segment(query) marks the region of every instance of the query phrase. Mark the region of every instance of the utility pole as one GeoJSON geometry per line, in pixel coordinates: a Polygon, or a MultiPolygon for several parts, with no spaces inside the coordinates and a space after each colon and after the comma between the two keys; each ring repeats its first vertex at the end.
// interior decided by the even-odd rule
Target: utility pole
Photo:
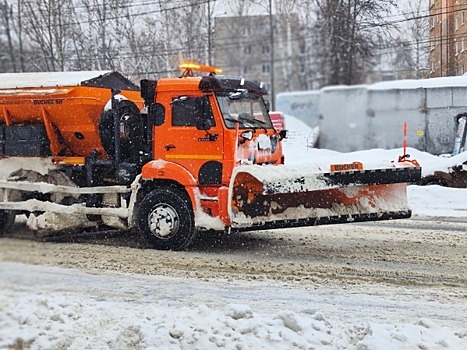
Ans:
{"type": "Polygon", "coordinates": [[[101,61],[99,65],[100,69],[104,69],[101,67],[106,67],[108,70],[106,62],[106,0],[102,0],[102,26],[101,31],[102,29],[101,36],[101,41],[102,49],[101,47],[102,55],[101,61]]]}
{"type": "Polygon", "coordinates": [[[210,0],[207,1],[208,13],[208,65],[211,66],[212,64],[212,60],[211,41],[211,17],[210,0]]]}
{"type": "Polygon", "coordinates": [[[17,72],[17,69],[15,59],[15,55],[13,51],[13,46],[11,34],[11,28],[10,21],[13,17],[13,5],[7,4],[9,3],[5,0],[3,6],[5,25],[5,33],[7,37],[9,56],[10,54],[10,59],[13,70],[13,72],[17,72]]]}
{"type": "Polygon", "coordinates": [[[274,26],[273,21],[272,4],[272,0],[269,0],[269,10],[270,32],[270,63],[271,71],[270,69],[271,81],[271,107],[274,112],[275,108],[275,88],[274,90],[275,81],[274,77],[275,77],[274,73],[275,69],[274,60],[274,26]]]}
{"type": "Polygon", "coordinates": [[[19,45],[20,65],[20,72],[24,72],[25,71],[24,66],[23,44],[22,37],[22,17],[21,15],[22,11],[21,6],[21,1],[19,0],[17,1],[18,19],[18,33],[19,45]]]}

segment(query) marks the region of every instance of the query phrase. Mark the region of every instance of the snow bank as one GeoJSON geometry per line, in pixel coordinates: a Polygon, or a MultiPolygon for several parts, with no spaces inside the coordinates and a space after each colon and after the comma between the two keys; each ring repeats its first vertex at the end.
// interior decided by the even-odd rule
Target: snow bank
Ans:
{"type": "Polygon", "coordinates": [[[467,189],[448,188],[435,185],[430,186],[408,186],[407,192],[409,205],[414,214],[420,215],[435,216],[460,217],[467,217],[467,189]]]}
{"type": "Polygon", "coordinates": [[[390,325],[373,323],[347,324],[328,318],[320,311],[305,316],[285,311],[274,314],[255,313],[248,306],[240,304],[229,304],[218,310],[202,305],[193,308],[183,307],[175,312],[173,308],[158,304],[134,308],[134,303],[95,301],[86,301],[55,294],[48,296],[30,297],[20,300],[21,304],[16,304],[14,327],[8,327],[10,341],[1,341],[0,345],[7,347],[17,344],[28,344],[30,349],[167,349],[279,349],[375,349],[420,348],[461,349],[467,347],[467,335],[454,332],[429,320],[421,319],[413,324],[390,325]]]}
{"type": "MultiPolygon", "coordinates": [[[[303,167],[310,167],[314,170],[329,171],[330,164],[335,163],[350,163],[358,161],[363,163],[365,169],[384,167],[392,167],[399,156],[403,155],[403,148],[393,149],[388,150],[384,149],[375,149],[344,153],[323,149],[307,148],[307,135],[313,130],[309,126],[292,116],[287,116],[286,123],[286,128],[291,131],[293,137],[289,140],[283,141],[283,146],[287,165],[303,167]]],[[[418,161],[422,168],[422,176],[426,176],[434,173],[434,171],[441,171],[448,172],[449,168],[467,161],[467,151],[451,157],[450,155],[436,156],[410,147],[405,150],[410,155],[410,159],[418,161]]]]}
{"type": "Polygon", "coordinates": [[[453,76],[451,77],[441,77],[426,79],[414,79],[400,80],[380,82],[368,85],[368,90],[377,90],[400,89],[406,89],[429,88],[456,87],[467,87],[467,76],[453,76]]]}
{"type": "MultiPolygon", "coordinates": [[[[331,163],[350,163],[358,160],[363,163],[365,169],[392,166],[399,156],[403,154],[403,148],[390,150],[376,149],[344,153],[324,149],[306,148],[306,135],[312,130],[307,125],[292,116],[287,116],[286,127],[294,133],[295,137],[283,143],[286,165],[303,169],[311,172],[322,171],[329,171],[331,163]]],[[[439,186],[409,186],[407,195],[410,207],[415,215],[463,217],[467,216],[467,189],[444,188],[439,186]]],[[[406,152],[410,155],[410,159],[417,160],[422,168],[422,176],[426,176],[438,171],[448,172],[449,168],[467,161],[467,151],[452,157],[448,155],[444,156],[437,156],[411,148],[407,148],[406,152]]]]}

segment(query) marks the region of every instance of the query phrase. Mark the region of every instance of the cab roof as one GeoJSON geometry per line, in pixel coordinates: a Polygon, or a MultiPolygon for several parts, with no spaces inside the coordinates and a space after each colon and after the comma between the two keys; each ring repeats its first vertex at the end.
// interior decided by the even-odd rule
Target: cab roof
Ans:
{"type": "Polygon", "coordinates": [[[198,77],[168,78],[162,78],[157,81],[157,89],[160,91],[200,91],[207,92],[211,91],[215,92],[220,91],[232,92],[240,90],[246,90],[263,95],[267,93],[265,89],[258,83],[246,80],[240,77],[230,77],[226,76],[208,75],[210,76],[198,77]]]}

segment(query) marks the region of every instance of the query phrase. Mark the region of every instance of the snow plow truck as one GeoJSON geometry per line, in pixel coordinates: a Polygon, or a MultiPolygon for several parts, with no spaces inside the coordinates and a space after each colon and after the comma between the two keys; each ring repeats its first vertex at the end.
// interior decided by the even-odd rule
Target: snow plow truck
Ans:
{"type": "Polygon", "coordinates": [[[16,216],[25,214],[28,226],[43,236],[87,228],[108,228],[119,230],[138,230],[151,247],[158,249],[183,250],[192,242],[197,232],[208,230],[225,232],[405,218],[412,215],[407,203],[406,185],[420,179],[421,169],[410,162],[398,161],[388,168],[366,170],[358,163],[332,165],[328,171],[309,172],[285,166],[281,143],[286,134],[285,129],[279,132],[274,129],[263,98],[264,92],[260,84],[240,78],[218,75],[216,69],[204,66],[185,65],[181,78],[144,79],[137,86],[117,72],[0,73],[0,232],[4,232],[16,216]],[[208,73],[197,76],[193,72],[196,67],[208,73]]]}

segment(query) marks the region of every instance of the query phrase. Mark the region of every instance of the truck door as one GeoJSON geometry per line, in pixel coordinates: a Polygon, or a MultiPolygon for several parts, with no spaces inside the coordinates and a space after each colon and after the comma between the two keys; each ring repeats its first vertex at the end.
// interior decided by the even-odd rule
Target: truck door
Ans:
{"type": "Polygon", "coordinates": [[[181,96],[173,99],[171,103],[169,123],[164,145],[165,159],[179,164],[189,170],[201,185],[206,185],[221,184],[222,175],[223,145],[223,131],[221,123],[216,123],[209,100],[208,96],[199,96],[195,97],[185,96],[181,96]]]}

